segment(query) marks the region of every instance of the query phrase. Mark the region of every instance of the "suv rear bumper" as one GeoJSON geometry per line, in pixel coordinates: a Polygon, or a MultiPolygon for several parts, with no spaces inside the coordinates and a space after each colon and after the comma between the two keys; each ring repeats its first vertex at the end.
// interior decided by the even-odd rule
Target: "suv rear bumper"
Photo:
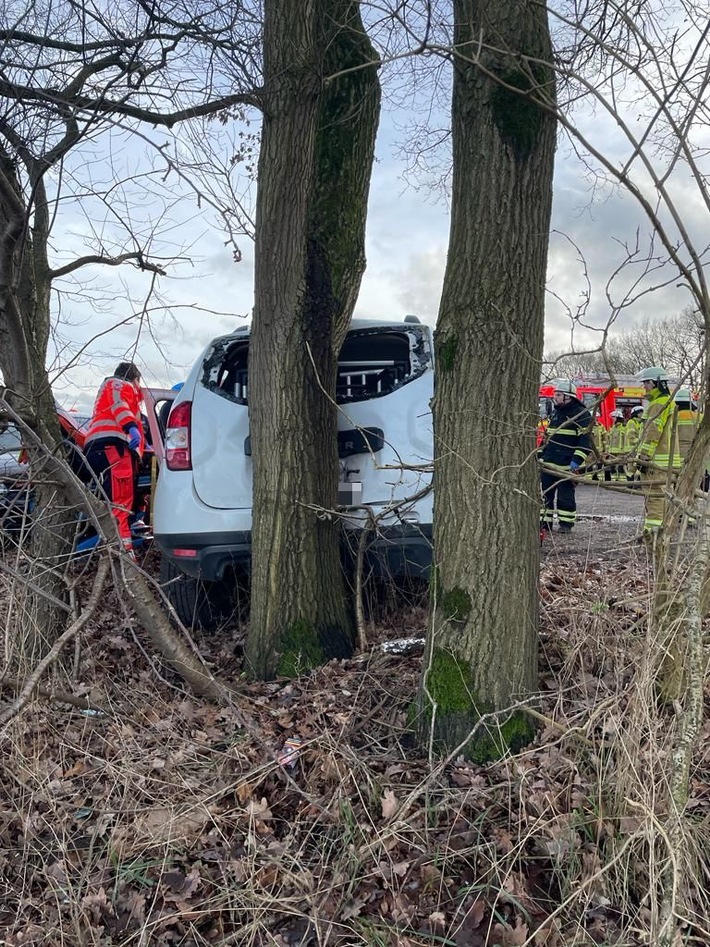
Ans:
{"type": "MultiPolygon", "coordinates": [[[[412,525],[402,524],[397,526],[381,527],[368,539],[365,556],[367,565],[372,571],[374,575],[380,578],[393,577],[428,578],[432,563],[432,524],[412,525]]],[[[350,544],[357,541],[359,530],[353,535],[348,531],[351,536],[350,544]]]]}
{"type": "MultiPolygon", "coordinates": [[[[218,533],[170,534],[156,535],[155,539],[164,555],[181,571],[192,577],[212,582],[222,581],[228,569],[234,567],[249,568],[251,556],[251,530],[218,533]]],[[[381,528],[369,538],[366,549],[366,565],[376,577],[427,577],[432,563],[432,526],[428,525],[400,525],[381,528]]],[[[357,546],[359,530],[351,529],[346,531],[346,543],[352,555],[357,546]]]]}
{"type": "Polygon", "coordinates": [[[155,535],[155,540],[160,547],[163,554],[179,569],[190,576],[212,582],[222,581],[227,569],[234,566],[249,567],[251,555],[251,530],[246,531],[212,532],[207,535],[203,533],[169,534],[155,535]],[[193,556],[185,553],[195,551],[193,556]]]}

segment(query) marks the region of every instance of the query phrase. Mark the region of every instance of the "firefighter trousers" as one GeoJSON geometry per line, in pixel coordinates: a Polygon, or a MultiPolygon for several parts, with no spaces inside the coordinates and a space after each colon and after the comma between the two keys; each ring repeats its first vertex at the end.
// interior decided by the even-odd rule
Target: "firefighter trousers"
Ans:
{"type": "Polygon", "coordinates": [[[130,521],[134,506],[135,494],[135,485],[133,455],[127,446],[104,443],[97,441],[91,443],[87,452],[86,459],[96,481],[111,504],[113,514],[117,521],[119,533],[125,550],[132,550],[132,543],[130,521]]]}
{"type": "Polygon", "coordinates": [[[643,528],[644,532],[657,532],[664,525],[667,509],[667,502],[664,492],[668,483],[667,473],[662,470],[642,470],[641,477],[641,483],[645,499],[644,522],[643,528]]]}
{"type": "Polygon", "coordinates": [[[543,497],[543,507],[541,517],[541,526],[546,529],[553,529],[555,504],[557,509],[557,513],[560,529],[571,529],[576,521],[576,511],[575,482],[567,477],[562,476],[542,470],[540,474],[543,497]]]}

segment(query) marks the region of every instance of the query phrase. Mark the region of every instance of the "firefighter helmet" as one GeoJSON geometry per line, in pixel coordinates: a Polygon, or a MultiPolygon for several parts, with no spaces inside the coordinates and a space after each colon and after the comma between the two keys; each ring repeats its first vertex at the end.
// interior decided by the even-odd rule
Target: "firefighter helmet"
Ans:
{"type": "Polygon", "coordinates": [[[623,410],[619,409],[615,409],[610,413],[610,417],[614,419],[619,419],[624,417],[624,413],[623,410]]]}
{"type": "Polygon", "coordinates": [[[632,416],[636,414],[642,413],[644,409],[643,405],[637,404],[639,405],[634,405],[631,409],[631,414],[632,416]]]}
{"type": "Polygon", "coordinates": [[[570,379],[557,379],[554,383],[554,392],[564,394],[570,397],[577,397],[577,391],[576,387],[570,379]]]}
{"type": "Polygon", "coordinates": [[[687,388],[679,388],[674,396],[674,402],[689,403],[692,401],[691,391],[687,388]]]}
{"type": "Polygon", "coordinates": [[[650,366],[638,372],[635,379],[639,381],[666,382],[670,379],[668,373],[663,367],[658,366],[650,366]]]}

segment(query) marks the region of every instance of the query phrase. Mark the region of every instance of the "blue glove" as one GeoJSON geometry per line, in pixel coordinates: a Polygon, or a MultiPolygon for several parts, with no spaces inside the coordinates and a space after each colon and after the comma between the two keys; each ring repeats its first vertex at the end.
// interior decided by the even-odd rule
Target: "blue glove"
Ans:
{"type": "Polygon", "coordinates": [[[127,433],[129,438],[128,443],[130,449],[134,451],[138,450],[141,442],[141,438],[139,430],[136,425],[131,425],[128,429],[127,433]]]}
{"type": "Polygon", "coordinates": [[[575,460],[572,460],[569,466],[569,468],[572,473],[576,473],[580,470],[580,466],[581,466],[579,462],[575,460]]]}

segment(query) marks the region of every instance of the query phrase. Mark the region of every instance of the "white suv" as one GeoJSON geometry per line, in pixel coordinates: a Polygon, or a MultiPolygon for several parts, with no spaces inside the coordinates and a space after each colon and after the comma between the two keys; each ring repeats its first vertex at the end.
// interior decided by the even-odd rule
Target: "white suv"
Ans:
{"type": "MultiPolygon", "coordinates": [[[[166,427],[165,462],[161,465],[154,503],[153,531],[163,554],[163,576],[168,597],[183,621],[209,627],[231,603],[236,573],[248,568],[251,550],[252,465],[249,432],[247,360],[250,328],[245,327],[211,341],[196,363],[174,401],[166,427]]],[[[359,533],[371,512],[378,520],[367,549],[368,565],[376,573],[426,575],[431,563],[432,498],[430,489],[433,446],[430,403],[433,393],[433,351],[431,328],[408,316],[404,322],[353,321],[340,354],[337,383],[340,478],[339,499],[346,512],[345,527],[351,538],[359,533]]]]}

